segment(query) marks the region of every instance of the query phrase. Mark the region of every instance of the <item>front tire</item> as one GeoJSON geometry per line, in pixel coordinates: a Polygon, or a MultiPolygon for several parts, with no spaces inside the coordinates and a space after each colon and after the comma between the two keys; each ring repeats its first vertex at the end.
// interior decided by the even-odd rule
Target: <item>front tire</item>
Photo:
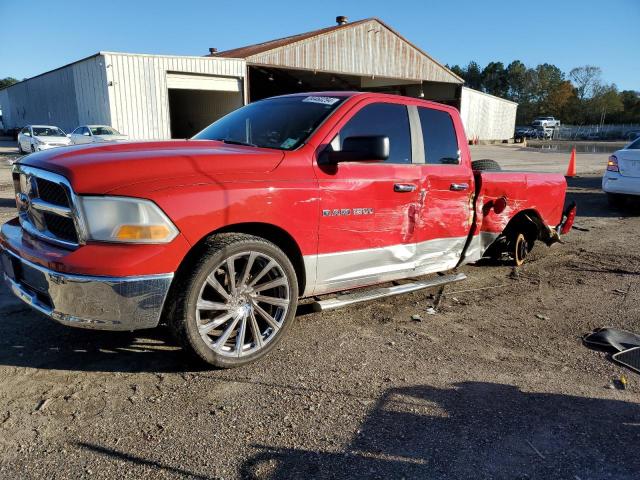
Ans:
{"type": "Polygon", "coordinates": [[[182,267],[173,289],[175,302],[173,313],[168,320],[171,328],[184,348],[212,366],[224,368],[236,367],[258,360],[270,352],[282,338],[294,320],[298,296],[298,284],[294,268],[289,259],[276,245],[261,238],[244,234],[226,233],[212,236],[204,245],[198,258],[182,267]]]}

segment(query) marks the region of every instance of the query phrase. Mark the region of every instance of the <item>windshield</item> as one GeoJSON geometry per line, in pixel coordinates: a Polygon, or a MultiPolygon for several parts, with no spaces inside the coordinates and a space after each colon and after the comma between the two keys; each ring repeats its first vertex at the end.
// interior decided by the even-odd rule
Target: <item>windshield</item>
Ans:
{"type": "Polygon", "coordinates": [[[312,96],[294,96],[268,99],[252,103],[233,112],[220,119],[193,137],[195,139],[219,140],[230,143],[285,150],[292,150],[300,146],[346,97],[312,96]]]}
{"type": "Polygon", "coordinates": [[[120,135],[120,133],[116,130],[110,127],[106,126],[96,126],[94,127],[90,127],[91,133],[94,135],[120,135]]]}
{"type": "Polygon", "coordinates": [[[56,127],[32,127],[34,136],[52,136],[61,137],[66,135],[62,130],[56,127]]]}

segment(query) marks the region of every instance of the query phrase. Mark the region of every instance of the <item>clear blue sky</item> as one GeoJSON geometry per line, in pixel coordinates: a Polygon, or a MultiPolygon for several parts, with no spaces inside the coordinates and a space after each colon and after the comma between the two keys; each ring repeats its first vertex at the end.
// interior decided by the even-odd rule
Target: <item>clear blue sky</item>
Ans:
{"type": "Polygon", "coordinates": [[[640,0],[561,0],[541,2],[495,1],[484,0],[432,1],[370,0],[366,2],[323,0],[318,2],[261,0],[228,1],[204,0],[107,0],[102,2],[58,0],[31,0],[27,2],[0,0],[0,76],[30,77],[103,50],[142,53],[205,55],[211,46],[223,50],[325,27],[334,24],[335,15],[346,15],[352,20],[375,16],[385,21],[411,41],[443,63],[462,65],[473,59],[483,66],[493,60],[508,63],[517,58],[530,66],[546,62],[555,64],[567,73],[572,67],[588,64],[601,66],[605,81],[616,83],[620,89],[640,90],[640,0]]]}

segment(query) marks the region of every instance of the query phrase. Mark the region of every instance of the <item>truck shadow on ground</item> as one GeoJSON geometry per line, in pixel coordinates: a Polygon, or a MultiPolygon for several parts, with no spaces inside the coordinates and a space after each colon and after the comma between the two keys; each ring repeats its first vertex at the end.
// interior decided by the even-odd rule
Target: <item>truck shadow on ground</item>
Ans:
{"type": "Polygon", "coordinates": [[[607,195],[602,190],[602,177],[597,177],[589,176],[587,177],[572,177],[567,178],[568,191],[567,192],[567,201],[576,201],[577,207],[577,217],[603,217],[610,218],[621,217],[640,216],[640,201],[629,200],[626,205],[619,207],[613,207],[608,204],[607,195]]]}
{"type": "MultiPolygon", "coordinates": [[[[204,366],[191,359],[179,348],[167,329],[163,327],[133,332],[105,332],[65,327],[35,312],[20,303],[11,303],[0,308],[0,365],[57,370],[82,371],[153,372],[178,372],[202,370],[204,366]]],[[[0,303],[10,295],[3,284],[0,288],[0,303]]]]}
{"type": "MultiPolygon", "coordinates": [[[[180,348],[167,327],[163,326],[153,329],[124,332],[90,330],[73,328],[61,325],[32,310],[18,300],[13,299],[4,285],[0,284],[0,330],[0,365],[57,370],[114,372],[150,372],[154,373],[193,372],[211,370],[208,366],[189,355],[180,348]]],[[[311,305],[300,305],[296,316],[300,317],[312,313],[311,305]]]]}
{"type": "Polygon", "coordinates": [[[258,446],[262,451],[244,462],[239,477],[249,479],[280,480],[295,478],[421,478],[542,478],[636,478],[640,467],[640,457],[629,454],[628,448],[640,441],[640,406],[629,402],[555,394],[523,392],[514,386],[480,382],[465,382],[447,390],[424,386],[390,389],[381,397],[348,447],[339,453],[289,448],[258,446]]]}
{"type": "MultiPolygon", "coordinates": [[[[640,458],[629,451],[640,439],[640,406],[631,402],[556,394],[523,392],[516,386],[482,382],[466,382],[442,389],[424,385],[389,389],[380,397],[348,445],[333,451],[312,450],[253,444],[258,453],[242,461],[237,478],[262,480],[317,479],[401,479],[467,479],[486,478],[503,479],[600,478],[633,479],[640,470],[640,458]]],[[[150,467],[169,473],[203,479],[214,478],[197,466],[190,467],[186,457],[179,467],[106,446],[83,442],[76,445],[80,448],[120,462],[150,467]]],[[[206,437],[192,440],[206,443],[206,437]]]]}

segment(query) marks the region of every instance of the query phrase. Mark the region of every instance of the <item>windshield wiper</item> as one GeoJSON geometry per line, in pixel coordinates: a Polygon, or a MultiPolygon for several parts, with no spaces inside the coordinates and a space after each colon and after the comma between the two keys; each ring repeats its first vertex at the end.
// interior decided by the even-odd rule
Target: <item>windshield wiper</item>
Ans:
{"type": "Polygon", "coordinates": [[[224,142],[223,143],[236,145],[240,145],[254,147],[258,147],[258,145],[246,142],[235,140],[218,138],[213,140],[224,142]]]}

